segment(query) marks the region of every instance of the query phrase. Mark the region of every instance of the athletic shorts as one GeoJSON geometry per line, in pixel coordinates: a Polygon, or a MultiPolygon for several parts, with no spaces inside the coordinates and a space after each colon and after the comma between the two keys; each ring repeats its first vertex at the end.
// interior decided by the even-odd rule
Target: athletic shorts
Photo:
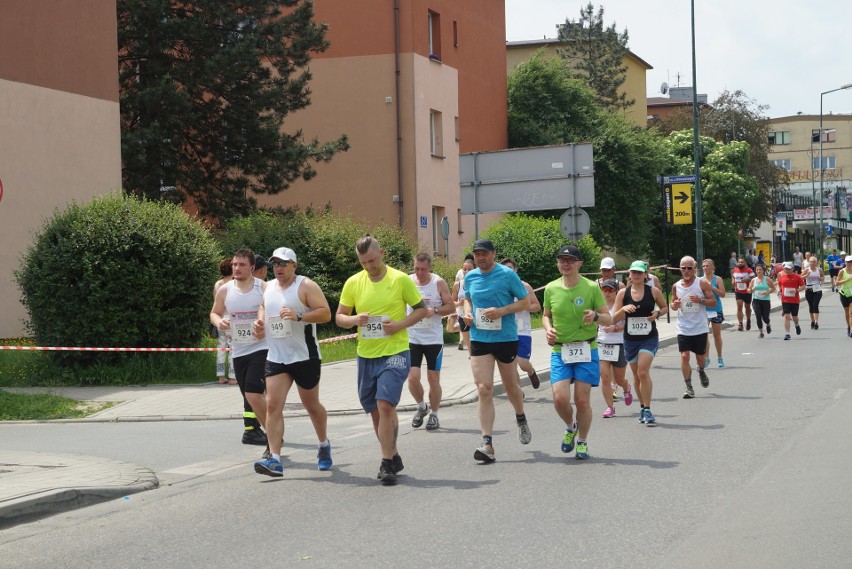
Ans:
{"type": "Polygon", "coordinates": [[[840,269],[834,268],[829,268],[829,273],[830,277],[834,277],[838,276],[839,272],[840,269]]]}
{"type": "Polygon", "coordinates": [[[383,400],[395,406],[399,403],[403,386],[407,378],[410,367],[410,352],[406,350],[394,355],[376,358],[357,358],[358,366],[358,387],[359,397],[362,407],[366,413],[370,413],[377,408],[377,400],[383,400]]]}
{"type": "Polygon", "coordinates": [[[477,356],[493,355],[498,362],[502,363],[512,363],[516,358],[518,354],[518,341],[502,342],[490,342],[470,341],[470,356],[477,356]]]}
{"type": "Polygon", "coordinates": [[[848,297],[841,294],[839,295],[842,307],[846,308],[847,307],[851,304],[852,304],[852,297],[848,297]]]}
{"type": "Polygon", "coordinates": [[[242,393],[254,393],[261,394],[265,392],[264,372],[268,350],[259,350],[233,359],[234,370],[237,382],[242,393]]]}
{"type": "Polygon", "coordinates": [[[529,360],[531,356],[532,344],[532,336],[520,335],[519,333],[518,340],[518,351],[517,356],[521,358],[529,360]]]}
{"type": "Polygon", "coordinates": [[[614,361],[605,360],[600,358],[600,349],[603,344],[599,343],[598,353],[599,357],[601,363],[605,361],[613,366],[613,367],[621,369],[626,367],[627,363],[624,346],[623,344],[615,344],[612,346],[617,346],[618,350],[618,359],[614,361]]]}
{"type": "Polygon", "coordinates": [[[432,371],[440,371],[442,366],[443,344],[431,345],[409,344],[410,357],[411,363],[411,368],[421,368],[424,355],[427,365],[427,370],[432,371]]]}
{"type": "Polygon", "coordinates": [[[460,331],[461,332],[469,332],[470,328],[470,327],[464,320],[462,316],[456,315],[460,331]]]}
{"type": "Polygon", "coordinates": [[[659,346],[659,337],[655,335],[653,336],[649,336],[641,340],[629,340],[625,338],[624,344],[625,358],[628,363],[637,363],[638,359],[639,353],[643,351],[650,354],[653,358],[655,356],[659,346]]]}
{"type": "Polygon", "coordinates": [[[724,322],[724,317],[722,313],[721,312],[711,313],[713,312],[708,312],[708,322],[716,324],[720,324],[724,322]],[[716,314],[716,316],[710,317],[710,314],[716,314]]]}
{"type": "Polygon", "coordinates": [[[789,314],[793,317],[798,317],[800,303],[782,303],[782,314],[789,314]]]}
{"type": "Polygon", "coordinates": [[[267,378],[283,374],[287,374],[301,389],[310,390],[316,387],[319,383],[321,371],[321,360],[316,358],[287,364],[274,362],[267,360],[265,368],[265,375],[267,378]]]}
{"type": "Polygon", "coordinates": [[[735,292],[735,298],[737,301],[741,301],[745,303],[750,304],[752,300],[752,294],[735,292]]]}
{"type": "Polygon", "coordinates": [[[563,362],[561,352],[551,352],[551,373],[550,382],[553,384],[563,381],[569,380],[572,384],[577,381],[589,384],[593,387],[599,386],[600,380],[600,370],[598,349],[596,348],[591,350],[591,362],[567,364],[563,362]]]}
{"type": "Polygon", "coordinates": [[[677,335],[679,352],[692,352],[698,355],[705,355],[707,348],[707,341],[708,335],[705,331],[705,333],[693,336],[677,335]]]}

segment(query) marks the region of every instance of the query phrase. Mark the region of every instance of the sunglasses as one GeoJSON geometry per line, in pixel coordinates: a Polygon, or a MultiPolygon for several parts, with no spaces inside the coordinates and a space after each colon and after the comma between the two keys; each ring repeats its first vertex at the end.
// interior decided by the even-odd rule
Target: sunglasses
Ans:
{"type": "Polygon", "coordinates": [[[683,271],[684,270],[693,270],[696,268],[693,266],[682,266],[679,268],[683,271]]]}
{"type": "Polygon", "coordinates": [[[271,261],[271,265],[274,267],[285,267],[291,263],[291,261],[271,261]]]}

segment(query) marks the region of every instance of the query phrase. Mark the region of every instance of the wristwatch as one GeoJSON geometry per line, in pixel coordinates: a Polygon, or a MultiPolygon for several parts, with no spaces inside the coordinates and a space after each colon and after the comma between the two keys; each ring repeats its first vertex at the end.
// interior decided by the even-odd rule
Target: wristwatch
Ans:
{"type": "Polygon", "coordinates": [[[593,322],[597,322],[599,319],[599,313],[595,312],[593,320],[593,322]]]}
{"type": "Polygon", "coordinates": [[[298,312],[296,313],[297,319],[297,321],[301,322],[303,318],[303,314],[302,312],[298,312]]]}

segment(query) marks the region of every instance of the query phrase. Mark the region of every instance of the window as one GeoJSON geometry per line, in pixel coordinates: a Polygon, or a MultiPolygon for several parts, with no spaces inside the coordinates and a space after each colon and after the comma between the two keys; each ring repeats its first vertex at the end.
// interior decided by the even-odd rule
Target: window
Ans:
{"type": "Polygon", "coordinates": [[[777,159],[773,160],[770,160],[769,163],[778,168],[780,168],[786,171],[791,171],[791,159],[777,159]]]}
{"type": "Polygon", "coordinates": [[[434,256],[447,256],[447,250],[446,243],[441,232],[441,223],[444,216],[445,208],[434,206],[432,208],[432,226],[433,252],[434,256]]]}
{"type": "Polygon", "coordinates": [[[458,48],[459,46],[458,35],[458,22],[454,20],[453,23],[453,43],[454,47],[458,48]]]}
{"type": "MultiPolygon", "coordinates": [[[[834,170],[836,166],[835,156],[822,156],[822,170],[834,170]]],[[[815,156],[812,160],[812,168],[815,170],[819,170],[819,156],[815,156]]]]}
{"type": "Polygon", "coordinates": [[[430,135],[431,139],[430,146],[430,151],[433,156],[440,157],[444,157],[443,148],[442,119],[442,113],[435,110],[430,110],[430,135]]]}
{"type": "Polygon", "coordinates": [[[463,234],[464,233],[463,228],[463,217],[462,212],[460,208],[458,208],[457,211],[457,231],[459,235],[463,234]]]}
{"type": "MultiPolygon", "coordinates": [[[[836,140],[836,129],[822,129],[822,143],[835,142],[836,140]]],[[[820,143],[819,129],[813,129],[812,132],[812,143],[820,143]]]]}
{"type": "Polygon", "coordinates": [[[774,131],[768,133],[768,143],[771,145],[781,145],[790,144],[790,131],[774,131]]]}
{"type": "Polygon", "coordinates": [[[429,58],[437,61],[441,61],[441,40],[440,19],[440,15],[432,11],[428,11],[428,28],[429,50],[429,58]]]}
{"type": "Polygon", "coordinates": [[[461,141],[460,130],[459,117],[454,117],[455,140],[455,141],[459,142],[461,141]]]}

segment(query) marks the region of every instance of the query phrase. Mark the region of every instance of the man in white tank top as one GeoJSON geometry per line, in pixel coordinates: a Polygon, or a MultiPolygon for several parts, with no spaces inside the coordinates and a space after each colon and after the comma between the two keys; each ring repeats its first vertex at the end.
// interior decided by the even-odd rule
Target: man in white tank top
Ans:
{"type": "Polygon", "coordinates": [[[683,278],[673,285],[670,309],[677,312],[676,328],[678,333],[678,346],[681,356],[681,367],[686,387],[683,399],[690,399],[695,396],[691,378],[690,352],[695,353],[701,385],[705,388],[709,387],[709,380],[705,372],[708,328],[706,310],[716,306],[716,301],[709,283],[705,280],[696,277],[696,260],[690,256],[684,256],[679,263],[683,278]]]}
{"type": "Polygon", "coordinates": [[[315,324],[330,322],[331,314],[328,302],[318,284],[310,279],[296,274],[297,256],[292,249],[281,247],[275,250],[270,258],[275,278],[267,284],[258,318],[264,322],[268,351],[265,370],[267,413],[267,427],[271,457],[255,462],[254,468],[257,473],[275,477],[284,476],[280,456],[285,431],[283,411],[290,388],[295,382],[302,403],[309,415],[318,438],[318,470],[326,471],[332,468],[331,446],[327,438],[327,412],[319,399],[319,385],[321,370],[321,358],[315,324]]]}
{"type": "Polygon", "coordinates": [[[265,425],[266,411],[265,386],[263,377],[267,350],[262,323],[258,321],[258,310],[262,303],[266,283],[252,275],[255,262],[255,253],[248,248],[237,251],[232,257],[233,279],[217,290],[210,316],[210,323],[221,331],[231,333],[232,355],[236,378],[244,400],[244,425],[243,444],[267,445],[267,438],[261,427],[265,425]]]}
{"type": "MultiPolygon", "coordinates": [[[[412,420],[412,428],[419,428],[428,414],[426,429],[431,431],[439,429],[438,412],[442,395],[440,383],[440,374],[443,352],[443,332],[442,317],[455,313],[455,306],[447,284],[441,277],[431,272],[432,260],[428,253],[419,253],[414,259],[414,272],[410,275],[429,311],[429,316],[408,328],[411,365],[407,380],[410,393],[417,404],[418,408],[412,420]],[[421,366],[424,355],[427,363],[427,378],[429,385],[429,408],[424,401],[424,390],[421,383],[421,366]]],[[[413,310],[409,306],[408,313],[413,310]]]]}

